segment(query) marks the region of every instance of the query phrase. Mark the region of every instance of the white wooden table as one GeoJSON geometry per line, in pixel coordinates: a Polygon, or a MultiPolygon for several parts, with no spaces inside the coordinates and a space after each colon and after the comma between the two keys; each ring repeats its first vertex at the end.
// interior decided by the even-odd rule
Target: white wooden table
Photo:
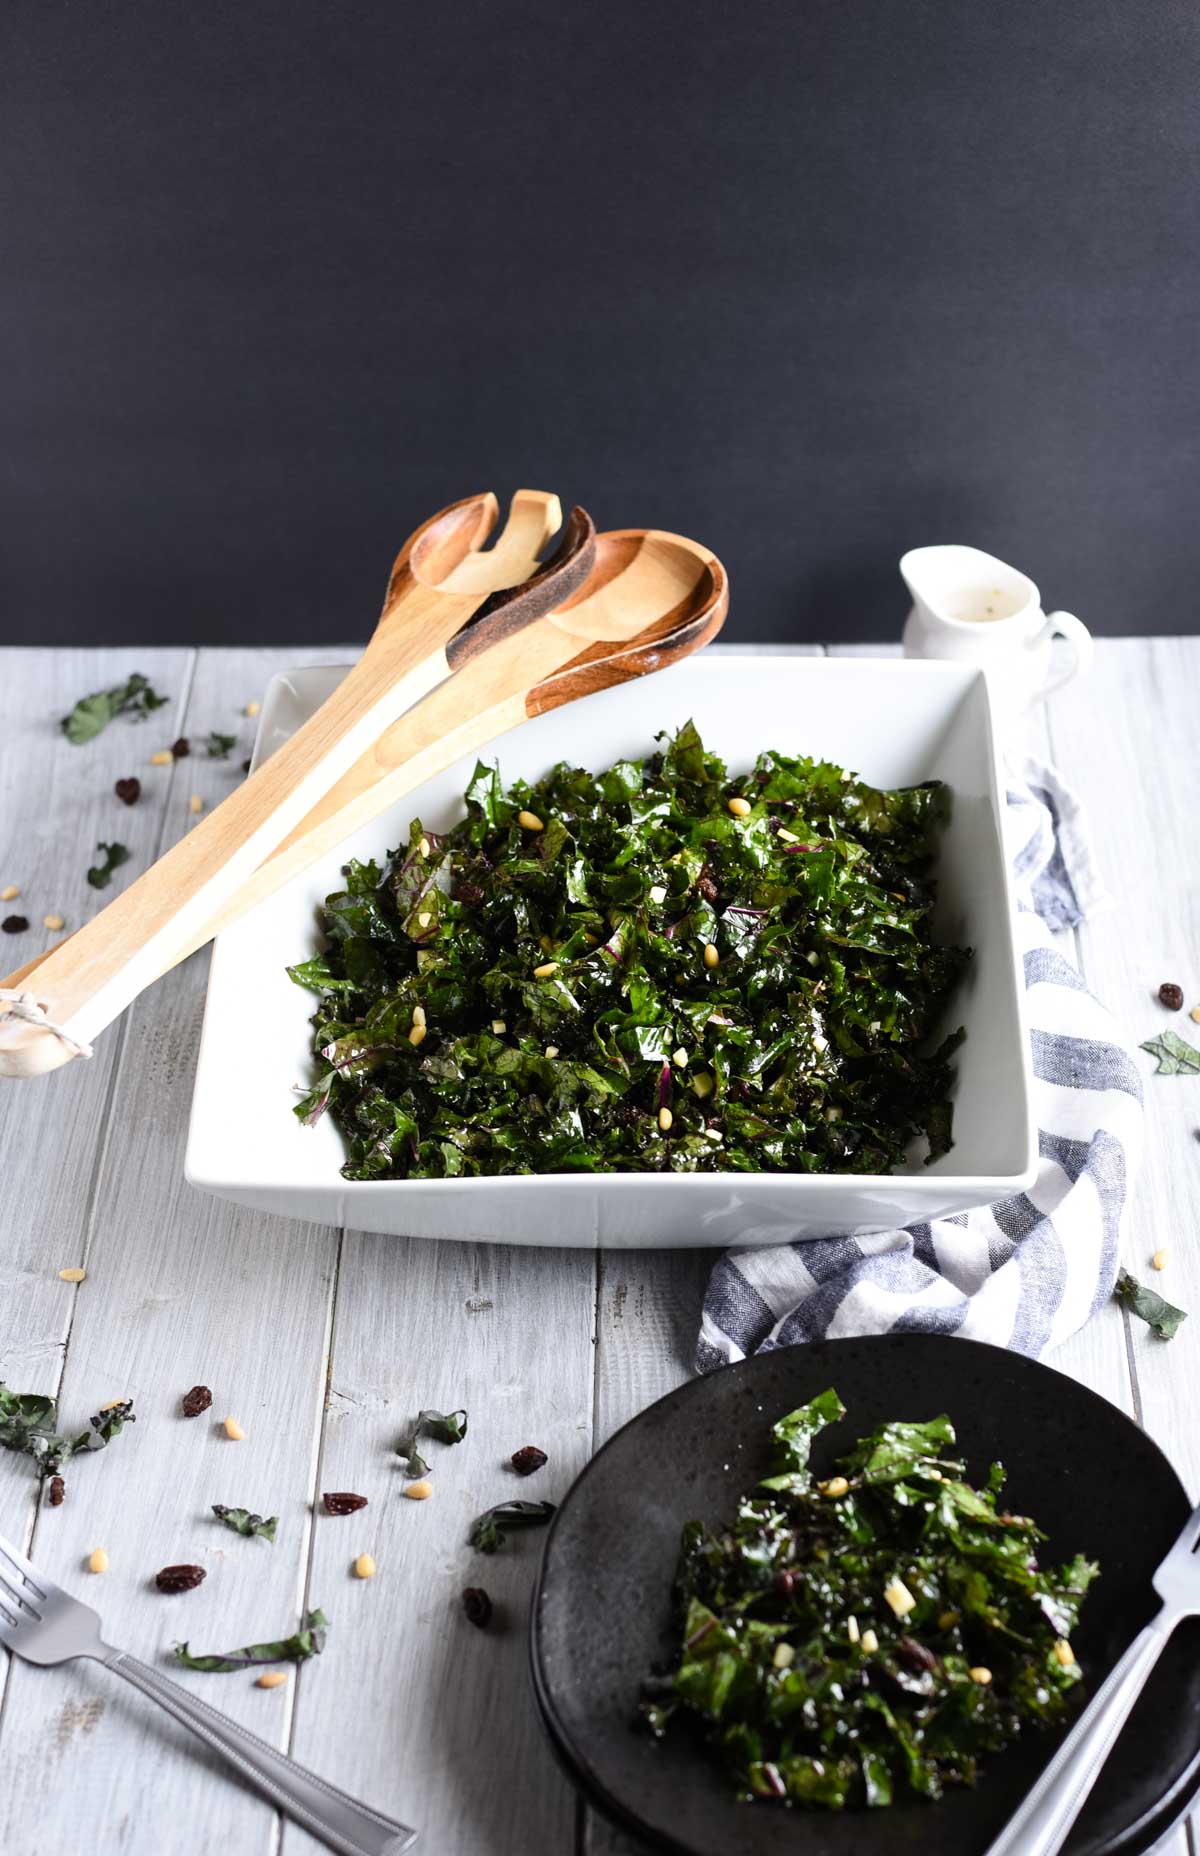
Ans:
{"type": "MultiPolygon", "coordinates": [[[[581,1808],[542,1741],[525,1678],[524,1606],[540,1538],[484,1561],[464,1545],[473,1513],[515,1492],[556,1499],[605,1436],[688,1374],[708,1253],[592,1253],[416,1242],[257,1217],[188,1189],[181,1166],[208,959],[203,953],[172,974],[99,1041],[95,1058],[33,1082],[0,1085],[0,1376],[16,1390],[57,1392],[68,1428],[117,1396],[134,1398],[139,1421],[103,1455],[68,1468],[66,1504],[38,1510],[30,1461],[0,1450],[0,1529],[28,1546],[48,1571],[101,1608],[110,1639],[153,1661],[180,1637],[211,1650],[290,1632],[304,1605],[319,1604],[333,1620],[325,1654],[269,1693],[243,1675],[184,1676],[218,1705],[338,1782],[420,1827],[429,1856],[628,1856],[634,1847],[581,1808]],[[469,1442],[438,1462],[431,1502],[405,1501],[393,1443],[420,1406],[470,1408],[469,1442]],[[209,1516],[214,1500],[280,1515],[275,1547],[234,1537],[209,1516]],[[173,1561],[201,1562],[210,1574],[198,1592],[168,1599],[153,1589],[155,1570],[173,1561]],[[459,1592],[484,1582],[497,1603],[497,1624],[482,1634],[462,1618],[459,1592]],[[348,1520],[313,1512],[319,1490],[365,1492],[371,1506],[348,1520]],[[521,1488],[502,1465],[525,1442],[549,1452],[549,1467],[521,1488]],[[179,1416],[179,1396],[196,1381],[213,1388],[213,1412],[191,1423],[179,1416]],[[111,1556],[107,1576],[91,1578],[83,1567],[96,1545],[111,1556]],[[349,1576],[361,1550],[379,1563],[369,1584],[349,1576]],[[246,1441],[228,1442],[215,1421],[232,1413],[246,1441]],[[72,1264],[88,1270],[78,1288],[58,1278],[72,1264]]],[[[276,650],[0,652],[0,887],[18,883],[30,932],[0,941],[5,970],[49,944],[41,916],[57,911],[74,927],[104,900],[84,882],[99,839],[129,844],[128,879],[189,825],[192,792],[214,804],[240,776],[254,728],[239,712],[287,664],[347,655],[276,650]],[[142,669],[173,702],[142,726],[119,721],[87,748],[70,747],[56,724],[75,699],[142,669]],[[186,733],[199,750],[169,769],[150,768],[149,755],[186,733]],[[240,737],[228,762],[203,757],[210,728],[240,737]],[[131,811],[114,799],[113,780],[136,772],[144,795],[131,811]]],[[[1102,642],[1091,679],[1062,693],[1034,735],[1088,802],[1097,854],[1118,905],[1069,939],[1087,979],[1136,1042],[1170,1022],[1152,996],[1164,978],[1200,999],[1197,823],[1200,639],[1102,642]]],[[[0,1848],[9,1856],[200,1856],[316,1852],[318,1845],[218,1771],[174,1725],[94,1664],[49,1671],[0,1663],[0,1848]]],[[[1141,1275],[1160,1244],[1172,1253],[1161,1289],[1198,1315],[1168,1347],[1110,1307],[1051,1360],[1136,1416],[1166,1447],[1194,1495],[1200,1488],[1195,1357],[1200,1340],[1200,1080],[1151,1078],[1147,1057],[1148,1144],[1125,1259],[1141,1275]]],[[[1190,1849],[1182,1827],[1168,1841],[1170,1856],[1190,1849]]]]}

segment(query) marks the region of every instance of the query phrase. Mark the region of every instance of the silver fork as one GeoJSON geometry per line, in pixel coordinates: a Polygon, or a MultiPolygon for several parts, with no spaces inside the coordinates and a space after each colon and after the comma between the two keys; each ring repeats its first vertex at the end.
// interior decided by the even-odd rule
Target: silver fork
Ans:
{"type": "Polygon", "coordinates": [[[1057,1856],[1152,1670],[1178,1622],[1200,1611],[1200,1511],[1196,1509],[1152,1578],[1163,1607],[1131,1643],[1002,1833],[991,1845],[985,1856],[1057,1856]]]}
{"type": "Polygon", "coordinates": [[[0,1640],[11,1652],[32,1663],[48,1666],[83,1657],[97,1660],[124,1677],[217,1752],[268,1799],[343,1856],[398,1856],[415,1842],[418,1832],[349,1797],[151,1668],[102,1642],[98,1613],[65,1592],[0,1536],[0,1640]]]}

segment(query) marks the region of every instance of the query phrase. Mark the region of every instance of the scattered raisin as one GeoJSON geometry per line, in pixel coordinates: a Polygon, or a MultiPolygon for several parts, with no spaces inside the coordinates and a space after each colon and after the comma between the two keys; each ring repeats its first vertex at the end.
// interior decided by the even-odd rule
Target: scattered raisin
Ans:
{"type": "Polygon", "coordinates": [[[210,1389],[202,1385],[196,1385],[182,1398],[182,1411],[184,1416],[191,1418],[199,1415],[212,1406],[212,1395],[210,1389]]]}
{"type": "Polygon", "coordinates": [[[345,1515],[358,1511],[367,1505],[368,1499],[364,1496],[350,1492],[327,1492],[322,1495],[322,1503],[327,1514],[337,1516],[345,1515]]]}
{"type": "Polygon", "coordinates": [[[915,1673],[936,1672],[939,1666],[938,1659],[934,1653],[911,1637],[903,1636],[897,1646],[897,1658],[906,1668],[915,1673]]]}
{"type": "Polygon", "coordinates": [[[460,879],[454,887],[454,898],[469,905],[474,905],[483,901],[485,892],[479,885],[468,879],[460,879]]]}
{"type": "Polygon", "coordinates": [[[1165,982],[1159,987],[1158,996],[1162,1004],[1171,1011],[1178,1011],[1182,1009],[1184,1002],[1184,996],[1182,988],[1177,984],[1169,982],[1165,982]]]}
{"type": "Polygon", "coordinates": [[[493,1614],[492,1600],[483,1588],[469,1587],[464,1589],[462,1596],[464,1612],[469,1622],[481,1629],[487,1628],[493,1614]]]}
{"type": "Polygon", "coordinates": [[[128,806],[134,805],[140,797],[141,791],[141,784],[139,778],[132,777],[117,779],[114,789],[116,796],[128,806]]]}
{"type": "Polygon", "coordinates": [[[511,1459],[513,1468],[522,1476],[530,1475],[542,1467],[548,1460],[546,1453],[535,1446],[527,1445],[514,1453],[511,1459]]]}
{"type": "Polygon", "coordinates": [[[172,745],[170,750],[172,757],[176,760],[190,756],[190,745],[187,737],[179,737],[172,745]]]}
{"type": "Polygon", "coordinates": [[[157,1574],[155,1582],[160,1591],[171,1594],[180,1593],[194,1589],[202,1583],[206,1576],[205,1570],[198,1565],[180,1564],[162,1568],[157,1574]]]}
{"type": "Polygon", "coordinates": [[[697,891],[706,902],[713,903],[718,899],[719,893],[718,885],[706,865],[697,879],[696,884],[697,891]]]}
{"type": "Polygon", "coordinates": [[[15,913],[4,918],[0,925],[3,932],[11,934],[25,933],[29,926],[28,918],[15,913]]]}
{"type": "Polygon", "coordinates": [[[48,1495],[49,1505],[56,1507],[63,1504],[65,1496],[65,1484],[61,1475],[55,1475],[50,1479],[48,1495]]]}
{"type": "Polygon", "coordinates": [[[776,1574],[773,1582],[775,1594],[783,1598],[791,1598],[797,1582],[797,1575],[792,1569],[784,1568],[776,1574]]]}

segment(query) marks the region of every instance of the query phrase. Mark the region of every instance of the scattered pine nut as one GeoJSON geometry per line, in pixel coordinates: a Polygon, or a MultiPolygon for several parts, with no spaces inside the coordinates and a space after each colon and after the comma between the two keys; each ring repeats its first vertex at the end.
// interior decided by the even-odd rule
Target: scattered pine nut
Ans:
{"type": "Polygon", "coordinates": [[[412,1016],[412,1021],[414,1025],[421,1026],[426,1026],[426,1015],[425,1008],[419,1004],[413,1007],[412,1016]]]}
{"type": "Polygon", "coordinates": [[[0,893],[0,899],[6,902],[14,900],[18,898],[20,894],[19,887],[13,884],[8,884],[0,893]]]}
{"type": "Polygon", "coordinates": [[[552,1045],[547,1045],[545,1052],[546,1058],[551,1060],[556,1059],[559,1055],[559,1047],[552,1045]]]}
{"type": "Polygon", "coordinates": [[[238,1422],[231,1417],[226,1417],[223,1423],[223,1428],[227,1437],[231,1440],[236,1441],[244,1440],[245,1436],[244,1430],[238,1422]]]}
{"type": "Polygon", "coordinates": [[[968,1673],[972,1681],[985,1687],[991,1684],[993,1678],[991,1670],[985,1666],[974,1666],[969,1669],[968,1673]]]}
{"type": "Polygon", "coordinates": [[[558,969],[558,962],[549,962],[538,966],[533,971],[533,977],[541,979],[550,977],[557,973],[558,969]]]}
{"type": "Polygon", "coordinates": [[[776,1645],[773,1656],[773,1665],[776,1669],[785,1670],[790,1667],[796,1657],[794,1647],[784,1641],[776,1645]]]}
{"type": "Polygon", "coordinates": [[[88,1561],[88,1570],[94,1574],[101,1574],[107,1571],[109,1567],[109,1558],[107,1552],[102,1548],[96,1548],[90,1555],[88,1561]]]}
{"type": "Polygon", "coordinates": [[[897,1618],[905,1618],[915,1607],[917,1601],[903,1581],[894,1577],[885,1588],[883,1596],[897,1618]]]}
{"type": "Polygon", "coordinates": [[[1160,1248],[1154,1252],[1151,1260],[1152,1266],[1155,1270],[1160,1271],[1166,1267],[1169,1253],[1165,1248],[1160,1248]]]}
{"type": "Polygon", "coordinates": [[[656,905],[660,905],[665,902],[667,895],[667,891],[664,885],[656,885],[651,887],[648,893],[649,900],[656,905]]]}
{"type": "Polygon", "coordinates": [[[849,1489],[849,1483],[846,1477],[839,1475],[818,1484],[819,1492],[829,1498],[837,1498],[846,1494],[849,1489]]]}
{"type": "Polygon", "coordinates": [[[256,1680],[256,1686],[265,1689],[272,1689],[286,1684],[288,1680],[287,1672],[274,1670],[262,1673],[256,1680]]]}
{"type": "Polygon", "coordinates": [[[353,1572],[356,1577],[363,1580],[367,1580],[374,1576],[376,1569],[376,1563],[371,1555],[363,1553],[356,1558],[353,1564],[353,1572]]]}
{"type": "MultiPolygon", "coordinates": [[[[256,699],[246,703],[243,711],[244,715],[251,718],[258,715],[261,705],[256,699]]],[[[286,1680],[286,1677],[281,1678],[286,1680]]]]}
{"type": "Polygon", "coordinates": [[[422,836],[419,841],[418,849],[420,854],[423,858],[428,856],[430,852],[430,843],[427,837],[422,836]]]}
{"type": "Polygon", "coordinates": [[[57,913],[48,913],[43,918],[43,927],[52,932],[56,932],[62,929],[65,924],[64,917],[57,913]]]}
{"type": "Polygon", "coordinates": [[[1065,1639],[1058,1639],[1055,1643],[1053,1653],[1060,1664],[1064,1667],[1071,1667],[1076,1661],[1075,1653],[1069,1641],[1065,1639]]]}
{"type": "Polygon", "coordinates": [[[71,1266],[59,1270],[58,1274],[60,1279],[69,1283],[78,1283],[84,1281],[87,1272],[82,1267],[71,1266]]]}
{"type": "Polygon", "coordinates": [[[541,832],[544,828],[544,823],[537,815],[527,810],[521,810],[518,814],[518,822],[525,830],[536,833],[541,832]]]}
{"type": "Polygon", "coordinates": [[[703,963],[709,970],[714,969],[719,963],[720,956],[717,947],[710,943],[705,945],[703,952],[703,963]]]}
{"type": "Polygon", "coordinates": [[[704,1130],[704,1137],[714,1144],[719,1144],[723,1138],[722,1132],[714,1128],[709,1127],[704,1130]]]}
{"type": "Polygon", "coordinates": [[[798,836],[786,829],[781,827],[775,834],[778,840],[787,843],[796,843],[800,842],[798,836]]]}
{"type": "Polygon", "coordinates": [[[429,927],[433,919],[430,911],[422,911],[417,915],[418,925],[423,929],[429,927]]]}
{"type": "Polygon", "coordinates": [[[416,1501],[423,1501],[429,1499],[433,1492],[432,1483],[426,1479],[421,1479],[405,1485],[404,1493],[407,1498],[416,1501]]]}
{"type": "Polygon", "coordinates": [[[673,1123],[673,1117],[672,1112],[669,1108],[664,1106],[658,1110],[658,1125],[661,1131],[665,1133],[669,1131],[673,1123]]]}
{"type": "Polygon", "coordinates": [[[674,1051],[672,1060],[676,1067],[685,1068],[688,1063],[688,1052],[683,1047],[679,1047],[674,1051]]]}
{"type": "Polygon", "coordinates": [[[503,1036],[506,1032],[507,1028],[506,1021],[500,1019],[492,1020],[492,1031],[495,1036],[503,1036]]]}
{"type": "Polygon", "coordinates": [[[873,1655],[878,1649],[878,1639],[876,1633],[871,1627],[861,1633],[861,1648],[866,1655],[873,1655]]]}
{"type": "Polygon", "coordinates": [[[417,1046],[424,1040],[427,1034],[427,1025],[414,1021],[408,1036],[410,1044],[417,1046]]]}
{"type": "Polygon", "coordinates": [[[703,1072],[698,1072],[691,1077],[691,1085],[694,1092],[702,1100],[712,1093],[715,1084],[710,1074],[703,1072]]]}
{"type": "Polygon", "coordinates": [[[192,814],[199,815],[204,809],[204,800],[202,796],[198,794],[193,794],[189,801],[189,808],[192,814]]]}
{"type": "Polygon", "coordinates": [[[847,1619],[847,1638],[852,1645],[860,1642],[861,1634],[856,1616],[852,1614],[847,1619]]]}
{"type": "Polygon", "coordinates": [[[752,809],[751,803],[741,796],[733,796],[727,802],[728,811],[735,817],[743,818],[749,815],[752,809]]]}
{"type": "Polygon", "coordinates": [[[174,757],[169,750],[160,750],[150,756],[150,764],[154,766],[169,766],[173,764],[174,757]]]}
{"type": "Polygon", "coordinates": [[[109,1401],[101,1407],[101,1410],[106,1410],[113,1409],[130,1401],[123,1397],[119,1397],[109,1401]]]}
{"type": "MultiPolygon", "coordinates": [[[[1193,1022],[1200,1023],[1200,1004],[1191,1010],[1189,1015],[1193,1022]]],[[[7,897],[8,892],[5,892],[7,897]]]]}

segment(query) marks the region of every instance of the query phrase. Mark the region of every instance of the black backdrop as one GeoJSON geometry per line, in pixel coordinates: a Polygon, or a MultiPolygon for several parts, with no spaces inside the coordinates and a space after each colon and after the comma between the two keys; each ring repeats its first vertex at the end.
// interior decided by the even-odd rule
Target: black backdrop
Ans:
{"type": "Polygon", "coordinates": [[[632,0],[394,3],[9,0],[0,17],[2,174],[0,636],[10,641],[312,641],[360,635],[371,623],[394,548],[424,514],[476,488],[550,487],[589,506],[599,526],[661,525],[698,536],[723,555],[734,585],[729,635],[745,638],[895,637],[904,611],[894,559],[921,541],[968,540],[1013,561],[1100,631],[1193,630],[1200,600],[1197,508],[1200,12],[1195,0],[632,0]]]}

